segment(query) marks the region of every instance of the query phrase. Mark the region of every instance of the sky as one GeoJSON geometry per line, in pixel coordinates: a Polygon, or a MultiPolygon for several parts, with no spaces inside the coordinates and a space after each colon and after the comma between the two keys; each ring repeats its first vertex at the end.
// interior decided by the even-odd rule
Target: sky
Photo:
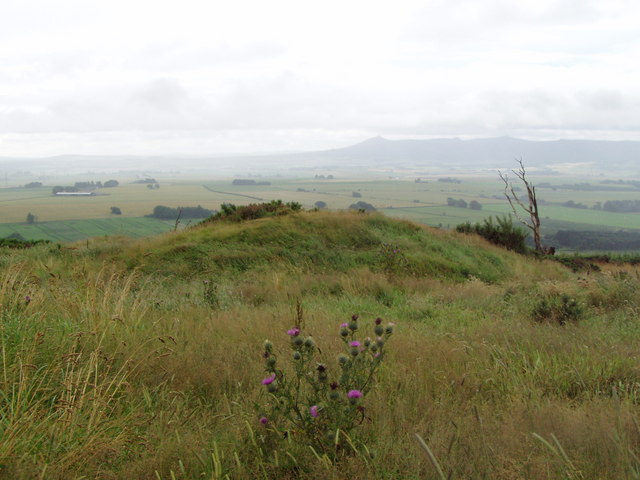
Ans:
{"type": "Polygon", "coordinates": [[[345,146],[379,135],[388,138],[469,138],[506,136],[545,141],[562,138],[640,140],[640,3],[635,0],[421,0],[327,0],[313,2],[302,0],[106,0],[3,0],[0,9],[0,155],[33,157],[66,154],[131,154],[142,155],[260,153],[318,150],[345,146]]]}

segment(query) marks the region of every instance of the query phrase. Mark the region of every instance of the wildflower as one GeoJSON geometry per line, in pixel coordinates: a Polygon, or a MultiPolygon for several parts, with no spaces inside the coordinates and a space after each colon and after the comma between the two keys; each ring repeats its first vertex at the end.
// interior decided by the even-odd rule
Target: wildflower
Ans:
{"type": "Polygon", "coordinates": [[[264,416],[260,418],[259,421],[262,425],[266,425],[268,422],[268,418],[264,416]]]}
{"type": "Polygon", "coordinates": [[[330,385],[331,390],[336,390],[338,387],[339,386],[337,382],[332,382],[330,385]]]}
{"type": "Polygon", "coordinates": [[[296,327],[293,328],[288,330],[287,333],[290,336],[297,337],[300,333],[300,329],[296,327]]]}
{"type": "Polygon", "coordinates": [[[293,359],[297,361],[301,359],[302,357],[302,356],[299,351],[295,351],[293,354],[293,359]]]}
{"type": "Polygon", "coordinates": [[[393,333],[393,327],[396,325],[393,323],[388,323],[385,330],[385,333],[389,335],[393,333]]]}
{"type": "Polygon", "coordinates": [[[349,324],[346,322],[343,323],[339,326],[342,328],[347,328],[349,324]]]}
{"type": "Polygon", "coordinates": [[[28,295],[26,295],[24,301],[25,299],[25,303],[28,304],[31,302],[31,297],[28,295]]]}
{"type": "Polygon", "coordinates": [[[326,370],[326,366],[323,364],[318,364],[317,366],[317,370],[320,372],[324,372],[326,370]]]}
{"type": "Polygon", "coordinates": [[[362,397],[362,392],[359,390],[353,389],[355,390],[351,390],[347,393],[347,397],[350,399],[357,399],[362,397]]]}
{"type": "Polygon", "coordinates": [[[319,412],[318,411],[318,406],[316,405],[314,405],[310,407],[310,412],[311,416],[315,418],[317,417],[319,412]]]}
{"type": "Polygon", "coordinates": [[[276,377],[276,375],[275,373],[269,377],[264,378],[261,383],[263,384],[261,385],[268,385],[272,384],[276,377]]]}
{"type": "Polygon", "coordinates": [[[358,341],[353,341],[348,344],[352,347],[360,347],[361,345],[362,344],[358,341]]]}
{"type": "Polygon", "coordinates": [[[375,324],[378,325],[380,325],[382,323],[382,319],[379,317],[375,320],[375,324]]]}

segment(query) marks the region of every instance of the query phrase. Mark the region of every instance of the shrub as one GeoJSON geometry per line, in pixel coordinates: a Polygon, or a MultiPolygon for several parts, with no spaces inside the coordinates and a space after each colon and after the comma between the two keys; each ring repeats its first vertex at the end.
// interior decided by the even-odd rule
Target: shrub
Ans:
{"type": "Polygon", "coordinates": [[[280,200],[275,200],[266,203],[252,204],[244,206],[238,206],[228,203],[221,204],[220,212],[210,218],[205,220],[203,223],[212,221],[223,220],[239,221],[256,219],[271,216],[285,215],[302,210],[302,205],[298,202],[290,202],[284,203],[280,200]]]}
{"type": "Polygon", "coordinates": [[[560,294],[555,294],[549,297],[542,298],[539,302],[535,304],[532,312],[533,316],[536,321],[555,321],[562,325],[569,321],[576,321],[580,319],[584,312],[584,308],[576,299],[571,297],[565,293],[560,294]]]}
{"type": "Polygon", "coordinates": [[[272,344],[268,339],[264,344],[264,353],[266,377],[262,381],[266,391],[267,399],[263,406],[257,406],[259,422],[266,431],[263,438],[270,448],[277,448],[277,442],[295,432],[304,436],[304,440],[315,450],[334,458],[347,452],[346,447],[356,448],[351,437],[353,431],[365,417],[365,398],[372,388],[376,373],[385,355],[386,343],[393,332],[393,324],[382,325],[382,320],[378,318],[373,325],[373,338],[358,339],[357,333],[360,328],[357,315],[353,315],[350,321],[342,324],[338,331],[346,351],[337,357],[338,369],[332,377],[328,365],[314,362],[318,350],[312,337],[304,337],[298,325],[288,331],[291,352],[289,357],[292,367],[289,371],[280,366],[272,344]]]}
{"type": "Polygon", "coordinates": [[[468,234],[474,233],[479,235],[492,243],[520,253],[525,253],[526,249],[525,240],[528,234],[522,229],[514,225],[510,217],[504,216],[502,217],[497,217],[495,224],[492,217],[485,219],[483,223],[472,224],[468,222],[461,224],[456,227],[456,232],[468,234]]]}

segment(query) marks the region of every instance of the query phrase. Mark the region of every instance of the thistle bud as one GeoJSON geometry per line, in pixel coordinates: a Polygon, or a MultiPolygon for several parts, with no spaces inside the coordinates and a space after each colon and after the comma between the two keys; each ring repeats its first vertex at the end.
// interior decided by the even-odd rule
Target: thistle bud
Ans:
{"type": "Polygon", "coordinates": [[[293,354],[293,359],[297,361],[301,359],[302,357],[302,356],[299,351],[294,351],[293,354]]]}
{"type": "Polygon", "coordinates": [[[346,355],[342,354],[340,354],[338,358],[338,363],[343,367],[347,365],[349,361],[349,359],[346,355]]]}
{"type": "Polygon", "coordinates": [[[307,337],[304,342],[305,347],[309,348],[307,349],[312,349],[315,347],[315,343],[312,337],[307,337]]]}
{"type": "Polygon", "coordinates": [[[269,340],[265,340],[264,345],[265,352],[270,353],[272,353],[273,345],[271,341],[269,340]]]}
{"type": "Polygon", "coordinates": [[[384,327],[383,327],[380,325],[376,325],[374,329],[374,331],[377,336],[381,336],[384,332],[384,327]]]}

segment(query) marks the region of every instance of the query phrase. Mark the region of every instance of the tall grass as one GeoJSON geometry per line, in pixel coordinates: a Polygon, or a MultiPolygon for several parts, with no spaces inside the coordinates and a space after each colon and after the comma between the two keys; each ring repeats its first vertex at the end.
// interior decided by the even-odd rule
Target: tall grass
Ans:
{"type": "Polygon", "coordinates": [[[470,237],[430,230],[376,216],[317,213],[258,220],[242,224],[198,228],[148,240],[103,239],[61,248],[46,246],[4,255],[0,280],[0,478],[139,478],[143,479],[250,478],[360,479],[483,478],[489,479],[638,478],[640,471],[640,377],[637,318],[639,277],[632,266],[617,266],[586,274],[574,273],[556,263],[527,259],[470,237]],[[295,430],[273,450],[265,450],[255,404],[259,399],[264,372],[260,349],[265,338],[271,338],[279,350],[287,350],[286,330],[301,316],[305,328],[322,348],[320,359],[332,364],[341,347],[337,325],[353,314],[396,322],[397,328],[375,388],[367,399],[365,417],[353,433],[356,451],[337,462],[309,448],[295,430]],[[583,311],[577,320],[564,323],[535,321],[534,310],[542,299],[564,294],[578,299],[583,311]],[[381,245],[397,245],[408,262],[391,269],[381,245]]]}

